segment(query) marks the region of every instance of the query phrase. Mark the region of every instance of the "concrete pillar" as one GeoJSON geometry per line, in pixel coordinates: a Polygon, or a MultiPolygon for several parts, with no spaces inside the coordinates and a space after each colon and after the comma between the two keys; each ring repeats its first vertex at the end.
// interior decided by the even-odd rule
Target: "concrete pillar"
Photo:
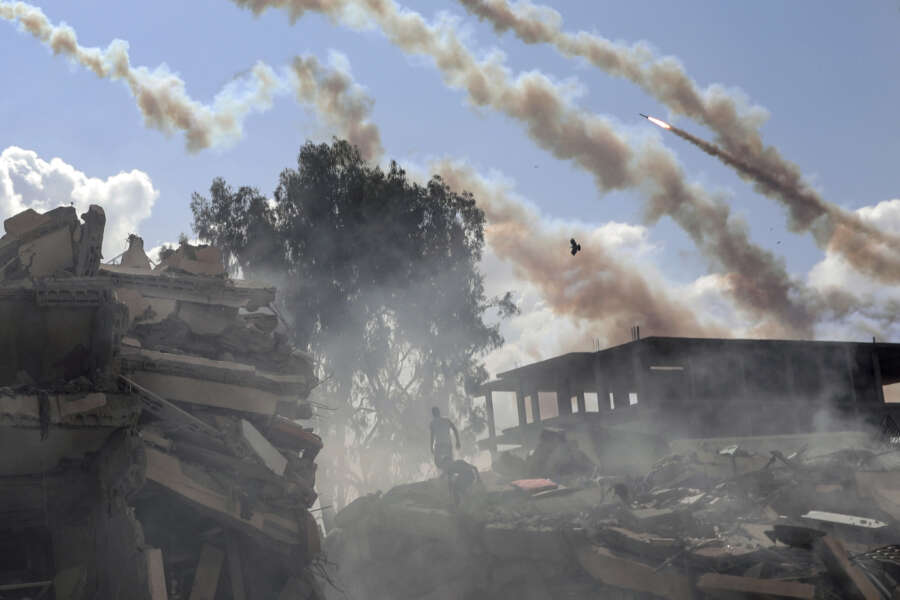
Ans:
{"type": "Polygon", "coordinates": [[[535,390],[531,392],[531,401],[533,420],[534,423],[541,421],[541,412],[539,394],[539,390],[535,390]]]}
{"type": "Polygon", "coordinates": [[[496,451],[496,440],[495,442],[496,435],[493,400],[493,394],[492,390],[488,390],[485,395],[485,402],[487,423],[488,427],[489,439],[491,439],[491,451],[496,451]]]}
{"type": "Polygon", "coordinates": [[[558,386],[556,391],[557,397],[557,401],[558,413],[560,416],[572,414],[571,394],[568,380],[563,380],[558,386]]]}
{"type": "Polygon", "coordinates": [[[527,423],[526,414],[525,399],[523,390],[521,388],[516,391],[517,411],[518,421],[519,427],[524,427],[527,423]]]}

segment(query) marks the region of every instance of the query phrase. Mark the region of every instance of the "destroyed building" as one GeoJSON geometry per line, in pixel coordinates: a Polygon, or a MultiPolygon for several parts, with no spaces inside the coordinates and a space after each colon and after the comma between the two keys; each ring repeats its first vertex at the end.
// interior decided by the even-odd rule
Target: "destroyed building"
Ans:
{"type": "Polygon", "coordinates": [[[534,450],[541,431],[547,427],[562,429],[603,444],[625,429],[631,437],[642,436],[646,447],[669,439],[786,434],[818,431],[843,426],[850,420],[879,423],[889,414],[900,415],[900,408],[885,403],[883,387],[900,381],[900,344],[809,341],[648,337],[596,352],[570,353],[504,372],[481,387],[480,393],[485,399],[489,436],[479,444],[486,450],[512,444],[534,450]],[[496,434],[495,404],[506,401],[517,417],[517,423],[496,434]]]}
{"type": "Polygon", "coordinates": [[[493,467],[456,502],[447,475],[360,498],[338,513],[325,545],[336,578],[352,597],[442,600],[572,598],[637,599],[666,598],[678,600],[722,598],[886,599],[900,596],[900,432],[882,388],[900,379],[900,344],[646,338],[599,352],[568,354],[506,372],[482,387],[490,433],[479,445],[491,451],[493,467]],[[504,409],[519,422],[498,432],[494,411],[504,409]]]}
{"type": "Polygon", "coordinates": [[[308,394],[317,384],[310,355],[292,349],[273,309],[274,288],[227,277],[221,254],[214,247],[183,244],[152,266],[138,237],[132,236],[118,264],[100,264],[105,218],[102,208],[93,206],[79,219],[73,207],[61,207],[40,215],[31,209],[5,220],[0,246],[0,447],[0,595],[4,598],[214,599],[275,598],[287,600],[319,597],[311,566],[320,549],[319,529],[310,511],[315,501],[315,461],[322,439],[297,421],[312,417],[308,394]]]}
{"type": "Polygon", "coordinates": [[[261,599],[450,600],[574,598],[645,599],[778,598],[875,600],[900,597],[900,428],[882,390],[900,379],[900,352],[896,344],[647,338],[595,353],[571,354],[515,369],[482,386],[490,436],[480,443],[492,453],[492,469],[464,489],[444,475],[359,498],[338,512],[324,542],[312,514],[320,437],[300,423],[312,415],[309,393],[317,385],[311,357],[290,347],[274,307],[274,288],[228,277],[218,249],[183,243],[152,265],[135,235],[115,265],[100,262],[105,213],[95,206],[79,217],[72,207],[41,213],[26,211],[6,220],[0,250],[0,597],[78,599],[261,599]],[[497,431],[501,401],[517,421],[497,431]]]}

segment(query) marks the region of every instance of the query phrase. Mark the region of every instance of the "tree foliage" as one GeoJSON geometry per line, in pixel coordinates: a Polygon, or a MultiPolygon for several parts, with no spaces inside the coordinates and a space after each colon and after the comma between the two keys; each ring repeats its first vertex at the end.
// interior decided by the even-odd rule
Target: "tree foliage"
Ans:
{"type": "Polygon", "coordinates": [[[358,493],[413,476],[428,459],[427,419],[430,406],[451,407],[465,420],[470,437],[485,425],[483,417],[473,410],[464,388],[487,377],[479,359],[503,342],[497,325],[484,322],[490,308],[501,318],[514,310],[509,297],[486,299],[479,263],[484,243],[484,216],[470,193],[452,191],[438,176],[420,186],[393,161],[386,171],[366,163],[348,142],[336,140],[331,144],[305,144],[300,150],[296,169],[284,169],[271,201],[249,186],[235,190],[220,178],[213,181],[208,198],[194,193],[191,204],[196,234],[223,249],[232,266],[246,277],[268,281],[280,287],[278,303],[296,344],[313,352],[328,380],[322,392],[336,410],[328,415],[326,436],[332,463],[325,466],[338,503],[347,498],[348,483],[358,493]]]}

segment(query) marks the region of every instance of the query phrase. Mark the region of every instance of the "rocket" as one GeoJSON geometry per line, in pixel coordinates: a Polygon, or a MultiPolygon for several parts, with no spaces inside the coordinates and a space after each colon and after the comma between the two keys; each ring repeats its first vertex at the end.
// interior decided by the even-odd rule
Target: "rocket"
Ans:
{"type": "Polygon", "coordinates": [[[656,125],[664,129],[672,129],[672,126],[665,122],[659,119],[650,116],[643,113],[639,113],[639,115],[645,118],[656,125]]]}

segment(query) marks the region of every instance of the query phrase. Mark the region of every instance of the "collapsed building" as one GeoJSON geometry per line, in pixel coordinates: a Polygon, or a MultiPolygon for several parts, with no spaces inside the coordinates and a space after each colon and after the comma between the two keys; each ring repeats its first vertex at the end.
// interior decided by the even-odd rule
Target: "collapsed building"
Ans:
{"type": "Polygon", "coordinates": [[[900,381],[900,344],[649,338],[634,341],[599,352],[569,354],[514,369],[481,386],[489,435],[478,444],[491,452],[492,467],[457,500],[447,475],[362,497],[338,513],[324,547],[337,566],[333,574],[351,597],[441,600],[571,598],[647,599],[762,598],[900,598],[900,432],[896,419],[898,405],[886,404],[884,387],[900,381]],[[514,419],[509,427],[498,428],[497,415],[514,419]]]}
{"type": "Polygon", "coordinates": [[[5,221],[0,257],[0,598],[241,599],[477,600],[483,598],[807,598],[900,598],[900,436],[894,406],[885,402],[884,387],[900,381],[900,345],[886,344],[647,338],[595,353],[574,353],[516,369],[482,385],[492,469],[465,488],[445,476],[361,497],[339,512],[323,544],[314,518],[316,458],[323,441],[300,422],[313,416],[308,396],[316,384],[311,357],[290,347],[274,307],[275,289],[227,277],[218,249],[182,244],[151,265],[140,238],[132,236],[117,265],[100,263],[105,214],[94,206],[79,218],[73,207],[63,207],[41,214],[28,210],[5,221]],[[498,414],[515,415],[512,427],[498,428],[498,414]]]}
{"type": "Polygon", "coordinates": [[[291,347],[273,308],[274,288],[228,277],[217,248],[185,244],[165,252],[155,267],[148,261],[141,239],[133,235],[118,264],[100,264],[105,218],[102,208],[93,205],[79,219],[73,207],[62,207],[40,214],[30,209],[6,220],[0,246],[0,380],[0,598],[209,599],[279,598],[284,600],[314,598],[321,595],[312,571],[320,546],[320,531],[310,511],[315,501],[316,455],[322,447],[321,438],[298,422],[313,416],[308,394],[317,384],[311,357],[291,347]]]}

